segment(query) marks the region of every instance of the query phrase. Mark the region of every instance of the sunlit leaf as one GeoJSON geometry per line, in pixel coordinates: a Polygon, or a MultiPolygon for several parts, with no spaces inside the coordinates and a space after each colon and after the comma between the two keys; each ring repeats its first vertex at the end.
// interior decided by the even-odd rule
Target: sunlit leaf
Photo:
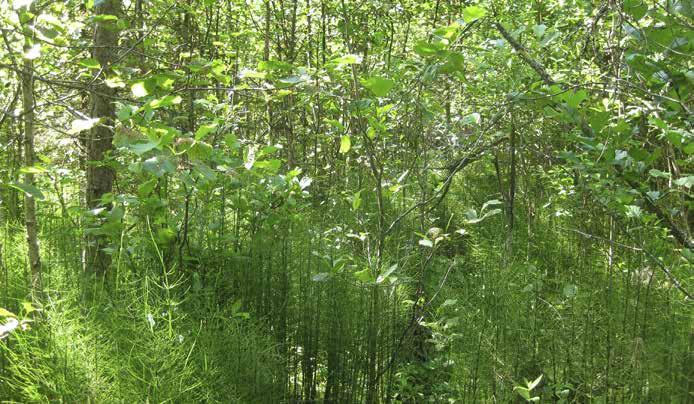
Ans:
{"type": "Polygon", "coordinates": [[[387,79],[377,76],[373,76],[366,79],[362,79],[361,82],[363,86],[369,89],[372,93],[378,97],[385,97],[388,93],[393,87],[395,83],[393,80],[387,79]]]}
{"type": "Polygon", "coordinates": [[[87,58],[86,59],[82,59],[79,63],[80,65],[90,69],[100,69],[101,67],[100,63],[94,58],[87,58]]]}
{"type": "Polygon", "coordinates": [[[478,19],[482,18],[486,15],[486,11],[484,8],[477,6],[468,6],[463,9],[463,19],[466,23],[470,23],[478,19]]]}
{"type": "Polygon", "coordinates": [[[345,135],[341,137],[340,147],[339,152],[342,154],[348,153],[351,147],[351,139],[349,135],[345,135]]]}
{"type": "Polygon", "coordinates": [[[148,92],[143,81],[138,81],[131,86],[131,90],[134,97],[136,98],[140,98],[144,97],[148,95],[148,92]]]}
{"type": "Polygon", "coordinates": [[[10,187],[17,189],[23,192],[27,195],[31,196],[40,201],[44,200],[45,198],[42,192],[36,186],[15,181],[9,184],[10,187]]]}

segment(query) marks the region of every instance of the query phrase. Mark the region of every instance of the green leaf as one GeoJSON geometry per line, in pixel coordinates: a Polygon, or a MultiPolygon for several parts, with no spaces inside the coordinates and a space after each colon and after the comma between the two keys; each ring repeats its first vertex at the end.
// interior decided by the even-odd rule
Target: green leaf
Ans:
{"type": "Polygon", "coordinates": [[[117,102],[116,117],[121,121],[126,121],[136,112],[138,108],[137,107],[133,105],[119,104],[117,102]]]}
{"type": "Polygon", "coordinates": [[[239,72],[239,77],[243,79],[245,78],[249,78],[262,79],[266,78],[267,73],[265,72],[260,72],[250,69],[242,69],[240,73],[239,72]]]}
{"type": "Polygon", "coordinates": [[[679,186],[683,186],[689,189],[690,188],[694,185],[694,176],[686,176],[688,177],[683,177],[678,179],[674,181],[675,184],[679,186]]]}
{"type": "Polygon", "coordinates": [[[359,281],[366,283],[368,283],[372,281],[372,277],[369,268],[368,268],[363,269],[363,270],[355,272],[354,275],[359,281]]]}
{"type": "Polygon", "coordinates": [[[104,14],[100,14],[92,17],[92,21],[96,23],[101,23],[114,22],[118,20],[118,17],[114,15],[104,14]]]}
{"type": "Polygon", "coordinates": [[[145,182],[138,186],[138,195],[145,197],[149,195],[154,189],[157,183],[157,179],[153,178],[145,182]]]}
{"type": "Polygon", "coordinates": [[[547,28],[548,27],[544,24],[538,24],[533,27],[533,31],[537,39],[540,39],[544,34],[547,28]]]}
{"type": "Polygon", "coordinates": [[[376,283],[381,283],[387,279],[398,267],[398,265],[394,264],[387,270],[378,276],[376,280],[376,283]]]}
{"type": "Polygon", "coordinates": [[[393,87],[395,83],[393,80],[387,79],[377,76],[373,76],[366,79],[362,79],[361,82],[363,86],[369,89],[372,93],[378,97],[385,97],[387,94],[393,87]]]}
{"type": "Polygon", "coordinates": [[[637,21],[644,17],[648,10],[648,6],[645,0],[624,0],[623,5],[624,11],[632,17],[637,21]]]}
{"type": "Polygon", "coordinates": [[[518,392],[519,395],[526,400],[530,400],[530,393],[528,389],[524,387],[519,386],[515,386],[514,389],[514,391],[518,392]]]}
{"type": "Polygon", "coordinates": [[[470,125],[474,124],[478,125],[480,123],[481,119],[481,115],[478,113],[471,113],[462,118],[462,123],[466,125],[470,125]]]}
{"type": "Polygon", "coordinates": [[[484,8],[477,6],[469,6],[463,9],[463,19],[466,23],[470,23],[478,19],[482,18],[486,15],[486,11],[484,8]]]}
{"type": "Polygon", "coordinates": [[[352,54],[348,54],[343,56],[333,59],[329,62],[329,64],[336,67],[340,67],[345,65],[360,64],[362,60],[362,56],[352,54]]]}
{"type": "Polygon", "coordinates": [[[153,100],[148,103],[149,106],[154,109],[168,107],[172,105],[176,105],[182,103],[182,97],[177,95],[176,96],[168,95],[161,98],[153,100]]]}
{"type": "Polygon", "coordinates": [[[30,302],[22,302],[22,306],[24,313],[25,317],[26,316],[35,311],[40,311],[40,309],[36,307],[30,302]]]}
{"type": "Polygon", "coordinates": [[[415,53],[423,57],[428,57],[435,56],[439,51],[443,49],[444,46],[442,42],[429,43],[424,41],[419,41],[414,48],[415,53]]]}
{"type": "Polygon", "coordinates": [[[26,167],[22,167],[19,171],[20,173],[25,174],[42,174],[48,172],[48,169],[38,164],[33,165],[35,166],[26,167]]]}
{"type": "Polygon", "coordinates": [[[110,88],[123,88],[127,85],[126,84],[119,76],[112,76],[114,77],[110,77],[105,80],[105,84],[110,88]]]}
{"type": "Polygon", "coordinates": [[[551,30],[547,33],[545,33],[545,34],[540,42],[540,47],[545,47],[552,43],[552,42],[560,36],[559,32],[553,29],[549,29],[551,30]]]}
{"type": "Polygon", "coordinates": [[[586,99],[588,95],[585,90],[582,89],[574,92],[568,92],[564,93],[562,98],[567,104],[569,106],[573,108],[577,108],[580,104],[580,103],[586,99]]]}
{"type": "Polygon", "coordinates": [[[281,166],[281,160],[277,159],[272,159],[268,160],[256,161],[254,165],[255,165],[256,168],[265,169],[272,170],[270,171],[276,172],[281,166]]]}
{"type": "Polygon", "coordinates": [[[339,152],[342,154],[346,154],[351,148],[351,139],[349,135],[345,135],[341,137],[340,147],[339,152]]]}
{"type": "Polygon", "coordinates": [[[138,155],[142,155],[149,151],[153,150],[159,146],[159,142],[149,141],[150,142],[132,144],[128,146],[132,151],[138,155]]]}
{"type": "Polygon", "coordinates": [[[44,200],[45,198],[41,191],[34,185],[22,183],[16,181],[9,184],[9,186],[18,190],[22,191],[26,194],[31,196],[38,200],[44,200]]]}
{"type": "Polygon", "coordinates": [[[352,200],[352,210],[354,211],[358,210],[361,205],[362,201],[361,196],[361,191],[359,191],[353,195],[352,200]]]}
{"type": "Polygon", "coordinates": [[[235,150],[239,148],[240,147],[240,143],[235,135],[231,134],[227,134],[224,138],[224,141],[229,148],[233,150],[235,150]]]}
{"type": "Polygon", "coordinates": [[[17,316],[13,313],[1,307],[0,308],[0,317],[11,317],[16,318],[17,316]]]}
{"type": "Polygon", "coordinates": [[[655,169],[651,169],[649,172],[649,175],[653,177],[660,178],[670,178],[671,174],[670,173],[655,169]]]}
{"type": "Polygon", "coordinates": [[[78,64],[82,66],[91,69],[100,69],[101,67],[100,63],[94,58],[85,58],[87,59],[82,59],[78,64]]]}
{"type": "Polygon", "coordinates": [[[141,98],[147,96],[149,93],[147,89],[146,90],[145,82],[143,81],[138,81],[131,86],[131,90],[134,97],[137,98],[141,98]]]}
{"type": "Polygon", "coordinates": [[[539,385],[539,384],[542,379],[543,375],[542,374],[532,382],[530,383],[528,383],[528,390],[532,390],[539,385]]]}

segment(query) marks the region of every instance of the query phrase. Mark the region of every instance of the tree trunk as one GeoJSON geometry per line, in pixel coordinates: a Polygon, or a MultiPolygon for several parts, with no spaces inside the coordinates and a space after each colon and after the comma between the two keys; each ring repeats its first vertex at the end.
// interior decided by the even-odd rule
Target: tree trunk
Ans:
{"type": "MultiPolygon", "coordinates": [[[[100,75],[91,95],[91,117],[101,119],[100,123],[91,130],[87,145],[86,192],[86,203],[89,210],[101,205],[101,198],[106,194],[111,192],[115,175],[114,171],[106,164],[104,160],[113,148],[112,142],[113,136],[112,130],[115,114],[115,110],[112,101],[114,90],[106,85],[104,80],[111,72],[111,65],[114,61],[118,42],[118,31],[113,22],[99,22],[95,28],[93,57],[101,64],[100,75]]],[[[85,270],[92,270],[98,273],[104,274],[110,263],[110,256],[103,251],[108,240],[103,236],[88,236],[85,260],[85,270]]],[[[121,7],[120,0],[105,0],[95,7],[95,15],[113,15],[119,16],[121,7]]]]}
{"type": "MultiPolygon", "coordinates": [[[[36,206],[34,195],[25,192],[25,199],[24,204],[26,235],[28,250],[28,256],[31,278],[31,297],[34,302],[40,300],[42,290],[41,265],[38,241],[38,224],[36,216],[36,206]]],[[[35,164],[34,147],[34,116],[35,112],[33,64],[33,60],[24,58],[21,79],[21,85],[23,112],[24,136],[24,163],[27,168],[35,164]]],[[[34,174],[29,170],[24,175],[24,183],[29,187],[34,187],[34,174]]],[[[31,47],[31,41],[27,38],[25,42],[25,47],[31,47]]]]}

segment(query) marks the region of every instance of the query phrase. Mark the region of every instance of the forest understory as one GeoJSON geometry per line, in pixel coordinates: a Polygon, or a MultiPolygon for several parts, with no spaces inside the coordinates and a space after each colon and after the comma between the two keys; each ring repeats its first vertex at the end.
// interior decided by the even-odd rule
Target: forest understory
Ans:
{"type": "Polygon", "coordinates": [[[694,3],[690,0],[0,0],[0,403],[18,403],[694,403],[694,250],[692,202],[694,138],[694,3]]]}

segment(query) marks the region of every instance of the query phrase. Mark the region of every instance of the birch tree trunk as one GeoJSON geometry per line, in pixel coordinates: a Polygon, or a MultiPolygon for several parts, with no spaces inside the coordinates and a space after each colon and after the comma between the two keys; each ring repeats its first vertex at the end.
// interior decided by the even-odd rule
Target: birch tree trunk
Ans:
{"type": "MultiPolygon", "coordinates": [[[[35,116],[34,81],[34,68],[33,59],[23,58],[21,78],[21,86],[23,113],[24,157],[24,165],[29,168],[35,164],[34,145],[34,120],[35,116]]],[[[36,206],[34,194],[25,193],[24,207],[26,234],[31,281],[31,296],[34,303],[40,299],[42,289],[41,264],[38,240],[38,224],[36,214],[36,206]]],[[[28,169],[24,175],[24,183],[29,187],[35,187],[34,174],[28,169]]],[[[31,47],[31,41],[28,37],[25,41],[25,48],[31,47]]]]}

